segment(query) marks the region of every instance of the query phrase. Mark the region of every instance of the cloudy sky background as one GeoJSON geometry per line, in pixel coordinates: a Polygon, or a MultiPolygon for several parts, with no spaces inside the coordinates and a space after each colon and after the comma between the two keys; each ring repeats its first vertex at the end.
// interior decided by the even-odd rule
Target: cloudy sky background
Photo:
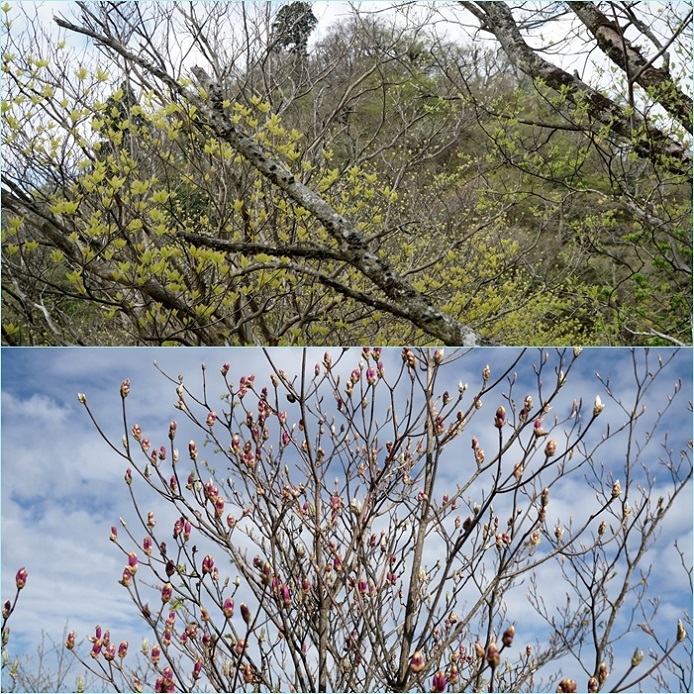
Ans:
{"type": "MultiPolygon", "coordinates": [[[[170,419],[180,422],[176,443],[185,461],[187,440],[195,437],[201,449],[201,435],[175,410],[176,388],[152,364],[175,377],[184,374],[186,386],[199,393],[202,361],[207,364],[208,390],[212,402],[224,388],[219,369],[225,361],[231,364],[229,379],[236,384],[242,375],[256,374],[256,386],[269,385],[269,367],[261,349],[2,349],[2,600],[14,597],[14,575],[22,565],[30,572],[27,587],[22,591],[17,613],[11,618],[11,655],[34,653],[42,630],[59,641],[67,619],[79,638],[92,634],[96,623],[111,630],[112,638],[138,644],[147,634],[142,619],[136,615],[124,588],[118,584],[125,558],[109,540],[110,528],[123,517],[140,537],[123,476],[126,465],[99,436],[76,395],[82,391],[103,428],[118,443],[122,434],[119,388],[123,378],[131,378],[132,391],[127,401],[130,424],[138,422],[155,447],[166,443],[170,419]]],[[[613,428],[627,420],[594,375],[610,378],[610,389],[629,412],[635,392],[633,363],[629,351],[592,349],[583,352],[554,404],[552,415],[567,417],[573,399],[582,398],[589,411],[597,393],[607,405],[588,441],[596,443],[609,422],[613,428]]],[[[691,608],[692,595],[672,543],[676,538],[691,565],[692,529],[691,485],[675,506],[649,556],[653,571],[651,581],[662,598],[661,623],[666,638],[673,638],[676,620],[691,608]]],[[[647,410],[636,438],[645,446],[645,433],[680,377],[684,385],[644,453],[644,461],[655,468],[665,434],[676,458],[691,434],[691,352],[682,349],[646,393],[647,410]]],[[[447,453],[439,480],[439,492],[450,491],[465,478],[471,460],[470,439],[474,434],[491,456],[498,432],[490,423],[497,406],[505,403],[501,393],[508,393],[508,384],[503,382],[495,392],[486,396],[483,408],[447,453]]],[[[439,376],[437,391],[456,393],[459,380],[470,383],[469,396],[479,387],[484,364],[492,365],[492,380],[514,361],[519,351],[513,349],[476,349],[449,365],[439,376]]],[[[572,513],[578,517],[596,500],[585,483],[572,478],[572,484],[552,489],[549,522],[572,513]]],[[[519,404],[526,392],[538,393],[534,367],[540,363],[540,351],[530,349],[514,370],[519,378],[512,393],[519,404]]],[[[618,475],[624,462],[624,438],[614,438],[596,456],[618,475]]],[[[299,372],[302,350],[282,349],[271,352],[274,362],[290,374],[299,372]]],[[[161,527],[168,528],[174,516],[156,498],[143,496],[142,510],[154,510],[161,527]]],[[[520,625],[531,618],[532,609],[525,599],[526,585],[508,615],[520,625]]],[[[565,588],[553,569],[543,588],[548,599],[562,603],[565,588]]],[[[560,358],[551,350],[542,377],[545,389],[552,388],[560,358]]],[[[384,350],[385,374],[393,374],[401,363],[400,349],[384,350]]],[[[340,366],[345,378],[359,360],[361,350],[353,349],[340,366]]],[[[307,361],[309,375],[322,359],[324,349],[310,349],[307,361]]],[[[648,357],[651,372],[657,367],[657,355],[671,356],[670,350],[652,350],[648,357]]],[[[620,657],[629,660],[635,644],[630,639],[620,657]]],[[[434,545],[429,548],[430,567],[438,556],[434,545]]],[[[215,460],[209,448],[200,455],[215,460]]],[[[552,433],[561,445],[561,430],[552,433]]],[[[336,360],[340,349],[330,350],[336,360]]],[[[642,370],[644,353],[638,352],[642,370]]]]}

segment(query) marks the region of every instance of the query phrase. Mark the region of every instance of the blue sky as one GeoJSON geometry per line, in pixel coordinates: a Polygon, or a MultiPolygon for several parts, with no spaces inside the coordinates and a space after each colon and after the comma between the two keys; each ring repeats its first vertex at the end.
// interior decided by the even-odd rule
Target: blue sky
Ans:
{"type": "MultiPolygon", "coordinates": [[[[33,653],[42,629],[58,641],[67,619],[79,638],[91,634],[96,623],[110,629],[114,638],[136,644],[148,634],[119,583],[124,558],[109,540],[110,528],[122,518],[133,526],[134,516],[123,478],[125,463],[101,440],[76,396],[81,391],[106,432],[118,442],[121,437],[119,386],[124,378],[130,378],[133,387],[127,403],[131,423],[138,422],[156,447],[165,442],[171,418],[179,422],[177,441],[183,460],[187,440],[200,437],[175,408],[175,385],[165,379],[153,365],[153,359],[167,374],[185,376],[184,384],[199,392],[201,361],[206,363],[211,399],[222,389],[219,367],[229,361],[231,382],[254,372],[258,386],[268,383],[269,368],[261,349],[138,349],[116,348],[2,349],[2,599],[13,596],[15,571],[25,565],[30,577],[12,621],[11,654],[33,653]]],[[[595,446],[608,423],[614,429],[627,419],[615,402],[611,401],[594,373],[610,381],[610,389],[628,412],[635,393],[634,368],[629,351],[616,349],[586,349],[582,353],[545,422],[567,417],[573,399],[582,398],[588,411],[598,393],[606,405],[598,430],[588,433],[587,444],[595,446]]],[[[681,350],[645,394],[647,407],[634,440],[644,447],[643,461],[655,467],[666,432],[668,447],[678,452],[691,437],[692,370],[690,350],[681,350]],[[664,407],[678,377],[684,386],[649,443],[644,433],[664,407]]],[[[692,486],[678,500],[649,556],[653,572],[651,579],[660,594],[668,638],[682,610],[691,610],[692,597],[671,542],[677,538],[691,566],[692,530],[692,486]]],[[[448,452],[439,480],[439,491],[454,489],[471,454],[469,437],[476,436],[489,455],[494,450],[497,432],[489,422],[509,391],[508,381],[485,397],[484,406],[448,452]]],[[[479,386],[484,365],[492,365],[492,379],[515,360],[518,349],[477,349],[465,353],[439,375],[438,390],[455,394],[459,380],[470,384],[469,395],[479,386]]],[[[565,523],[568,513],[578,518],[596,501],[587,485],[553,487],[551,510],[565,523]]],[[[515,369],[514,399],[519,403],[527,392],[537,392],[537,368],[542,358],[539,350],[529,350],[515,369]]],[[[597,458],[618,476],[624,461],[624,439],[616,438],[598,450],[597,458]]],[[[270,352],[277,365],[291,374],[298,371],[302,350],[282,349],[270,352]]],[[[553,386],[560,357],[551,349],[541,377],[545,391],[553,386]]],[[[563,600],[564,588],[552,573],[543,568],[547,599],[563,600]]],[[[400,349],[384,350],[386,374],[394,373],[401,360],[400,349]]],[[[532,609],[521,599],[515,606],[514,620],[531,620],[532,609]]],[[[352,349],[343,363],[343,381],[359,359],[360,350],[352,349]]],[[[326,350],[310,349],[307,360],[309,375],[326,350]]],[[[650,371],[657,369],[657,356],[670,357],[670,350],[652,350],[648,356],[650,371]]],[[[144,505],[166,519],[166,510],[157,500],[144,505]]],[[[436,547],[430,547],[430,565],[436,563],[436,547]]],[[[639,351],[639,370],[645,370],[644,353],[639,351]]],[[[561,445],[561,426],[551,433],[561,445]]],[[[341,350],[329,349],[335,360],[341,350]]]]}

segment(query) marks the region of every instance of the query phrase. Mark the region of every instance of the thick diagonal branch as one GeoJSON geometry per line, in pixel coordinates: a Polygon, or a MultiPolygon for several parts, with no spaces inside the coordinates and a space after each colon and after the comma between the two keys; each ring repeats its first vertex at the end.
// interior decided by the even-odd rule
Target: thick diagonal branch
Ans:
{"type": "Polygon", "coordinates": [[[471,2],[460,0],[459,4],[473,14],[479,21],[482,29],[493,34],[510,60],[523,72],[534,79],[542,80],[549,88],[565,94],[571,104],[585,108],[593,119],[609,127],[616,136],[630,145],[638,155],[651,161],[675,174],[691,177],[692,155],[690,149],[658,129],[647,124],[644,119],[636,114],[628,115],[622,107],[578,78],[543,58],[525,41],[508,5],[502,2],[471,2]]]}

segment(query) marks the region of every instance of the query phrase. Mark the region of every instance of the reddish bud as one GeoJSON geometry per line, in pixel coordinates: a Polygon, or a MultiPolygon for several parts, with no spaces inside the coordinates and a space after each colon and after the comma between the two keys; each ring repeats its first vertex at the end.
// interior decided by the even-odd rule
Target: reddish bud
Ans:
{"type": "Polygon", "coordinates": [[[212,412],[209,412],[206,419],[206,423],[208,427],[212,427],[216,421],[217,419],[217,415],[215,411],[210,411],[212,412]]]}
{"type": "Polygon", "coordinates": [[[247,625],[251,623],[251,612],[246,603],[241,603],[240,608],[241,614],[244,621],[247,625]]]}
{"type": "Polygon", "coordinates": [[[197,450],[197,448],[195,442],[191,440],[189,443],[189,452],[190,458],[194,461],[196,460],[198,455],[197,450]]]}
{"type": "Polygon", "coordinates": [[[175,687],[173,671],[170,666],[166,666],[162,671],[162,675],[155,682],[155,686],[154,688],[155,692],[159,692],[170,693],[175,691],[175,687]]]}
{"type": "Polygon", "coordinates": [[[125,378],[127,379],[124,379],[121,385],[120,392],[121,396],[123,399],[127,397],[130,391],[130,388],[131,384],[130,379],[125,378]]]}
{"type": "Polygon", "coordinates": [[[126,471],[124,478],[126,482],[129,486],[132,484],[132,471],[129,467],[126,471]]]}
{"type": "Polygon", "coordinates": [[[598,680],[594,677],[592,677],[588,679],[587,692],[592,693],[598,692],[599,690],[599,685],[598,680]]]}
{"type": "Polygon", "coordinates": [[[74,631],[70,631],[67,636],[66,642],[65,643],[65,647],[69,650],[73,650],[75,645],[75,633],[74,631]]]}
{"type": "Polygon", "coordinates": [[[25,567],[21,567],[18,571],[16,575],[16,586],[18,590],[24,589],[28,577],[28,573],[25,567]]]}
{"type": "Polygon", "coordinates": [[[506,421],[506,412],[504,407],[500,406],[497,410],[494,419],[494,426],[499,429],[501,429],[505,425],[506,421]]]}
{"type": "Polygon", "coordinates": [[[573,693],[577,692],[577,685],[576,681],[568,678],[565,678],[560,682],[556,691],[564,693],[573,693]]]}
{"type": "Polygon", "coordinates": [[[432,692],[446,692],[447,680],[445,673],[442,671],[438,671],[434,676],[432,680],[432,692]]]}
{"type": "Polygon", "coordinates": [[[161,657],[161,649],[159,645],[154,645],[151,651],[151,659],[154,664],[158,663],[161,657]]]}
{"type": "Polygon", "coordinates": [[[103,653],[104,657],[107,661],[113,661],[116,656],[116,649],[115,644],[108,644],[104,649],[103,653]]]}
{"type": "Polygon", "coordinates": [[[511,624],[504,632],[502,636],[502,643],[504,647],[511,647],[515,633],[515,627],[511,624]]]}
{"type": "Polygon", "coordinates": [[[193,672],[193,679],[195,680],[199,679],[201,675],[202,665],[202,660],[198,658],[195,663],[194,665],[193,672]]]}
{"type": "Polygon", "coordinates": [[[231,618],[234,613],[234,600],[231,598],[226,598],[223,604],[223,613],[227,618],[231,618]]]}
{"type": "Polygon", "coordinates": [[[500,657],[498,648],[495,642],[491,642],[487,648],[486,653],[486,657],[487,661],[492,668],[496,668],[500,662],[500,657]]]}
{"type": "Polygon", "coordinates": [[[410,668],[413,672],[417,673],[422,671],[424,667],[425,663],[424,657],[421,651],[415,651],[410,660],[410,668]]]}
{"type": "Polygon", "coordinates": [[[202,565],[202,569],[203,575],[208,573],[212,573],[214,569],[214,560],[212,556],[206,555],[203,560],[202,565]]]}
{"type": "Polygon", "coordinates": [[[128,556],[128,564],[127,569],[130,574],[133,575],[137,572],[138,568],[138,563],[137,556],[134,552],[130,552],[128,556]]]}
{"type": "Polygon", "coordinates": [[[173,588],[172,584],[167,582],[162,588],[161,593],[161,599],[162,603],[168,603],[171,599],[173,592],[173,588]]]}
{"type": "Polygon", "coordinates": [[[126,657],[128,649],[128,642],[126,641],[122,641],[124,642],[121,642],[118,648],[118,656],[122,659],[126,657]]]}

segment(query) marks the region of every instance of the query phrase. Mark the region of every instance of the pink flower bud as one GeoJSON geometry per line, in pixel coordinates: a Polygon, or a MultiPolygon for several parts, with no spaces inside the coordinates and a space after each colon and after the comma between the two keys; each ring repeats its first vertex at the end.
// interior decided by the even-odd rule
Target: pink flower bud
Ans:
{"type": "Polygon", "coordinates": [[[202,660],[198,658],[195,663],[194,665],[193,672],[193,679],[195,680],[199,679],[201,675],[202,665],[202,660]]]}
{"type": "Polygon", "coordinates": [[[132,471],[129,467],[126,471],[124,478],[126,482],[126,484],[130,486],[132,483],[132,471]]]}
{"type": "Polygon", "coordinates": [[[196,460],[198,455],[196,446],[195,442],[191,440],[189,443],[189,452],[190,458],[194,461],[196,460]]]}
{"type": "Polygon", "coordinates": [[[212,427],[216,421],[217,419],[217,415],[215,411],[210,411],[212,412],[209,412],[206,419],[206,423],[208,427],[212,427]]]}
{"type": "Polygon", "coordinates": [[[175,685],[173,671],[170,666],[166,666],[162,671],[162,675],[155,682],[155,686],[154,688],[155,692],[171,693],[175,691],[175,685]]]}
{"type": "Polygon", "coordinates": [[[124,586],[127,587],[131,585],[131,577],[132,575],[129,570],[127,566],[123,571],[122,576],[122,577],[119,582],[120,583],[124,586]]]}
{"type": "Polygon", "coordinates": [[[128,642],[126,641],[122,641],[124,642],[121,642],[118,648],[118,656],[122,659],[126,657],[128,649],[128,642]]]}
{"type": "Polygon", "coordinates": [[[233,598],[226,598],[223,604],[223,613],[226,618],[231,618],[234,613],[234,602],[233,598]]]}
{"type": "Polygon", "coordinates": [[[130,574],[133,575],[137,572],[138,568],[138,563],[137,556],[134,552],[130,552],[128,556],[128,565],[127,569],[130,574]]]}
{"type": "Polygon", "coordinates": [[[240,609],[243,620],[247,625],[250,624],[252,616],[251,612],[246,603],[240,603],[240,609]]]}
{"type": "Polygon", "coordinates": [[[202,565],[202,569],[203,575],[208,573],[212,573],[214,566],[214,560],[212,556],[206,555],[203,560],[202,565]]]}
{"type": "Polygon", "coordinates": [[[497,410],[494,419],[494,426],[499,429],[501,429],[505,425],[506,421],[506,412],[504,407],[500,406],[497,410]]]}
{"type": "Polygon", "coordinates": [[[533,427],[533,433],[536,439],[547,435],[542,426],[543,422],[542,418],[535,420],[533,427]]]}
{"type": "Polygon", "coordinates": [[[374,385],[377,381],[377,375],[376,370],[372,367],[368,367],[366,371],[366,377],[367,381],[370,385],[374,385]]]}
{"type": "Polygon", "coordinates": [[[167,603],[171,600],[173,592],[173,587],[171,583],[167,582],[162,588],[161,593],[161,599],[162,603],[167,603]]]}
{"type": "Polygon", "coordinates": [[[116,656],[116,649],[115,644],[108,644],[104,649],[103,653],[104,657],[107,661],[113,661],[116,656]]]}
{"type": "Polygon", "coordinates": [[[413,672],[417,673],[422,671],[424,667],[425,663],[424,657],[421,651],[415,651],[411,657],[410,662],[410,668],[413,672]]]}
{"type": "Polygon", "coordinates": [[[91,649],[90,654],[93,659],[98,659],[101,653],[102,645],[103,645],[100,640],[96,640],[93,645],[91,649]]]}
{"type": "Polygon", "coordinates": [[[500,657],[498,648],[495,642],[491,642],[487,648],[486,653],[486,657],[487,661],[491,667],[495,668],[499,665],[500,661],[500,657]]]}
{"type": "Polygon", "coordinates": [[[65,647],[69,650],[73,650],[75,645],[75,633],[74,631],[70,631],[67,636],[65,644],[65,647]]]}
{"type": "Polygon", "coordinates": [[[151,651],[151,659],[154,664],[158,663],[161,657],[161,649],[159,645],[154,645],[151,651]]]}
{"type": "Polygon", "coordinates": [[[143,550],[147,556],[151,556],[152,548],[152,542],[151,537],[147,536],[143,539],[143,550]]]}
{"type": "Polygon", "coordinates": [[[25,567],[21,567],[18,571],[16,575],[16,586],[18,590],[24,589],[28,577],[28,573],[25,567]]]}
{"type": "Polygon", "coordinates": [[[502,636],[502,643],[504,647],[511,647],[515,633],[515,627],[511,624],[504,632],[502,636]]]}
{"type": "Polygon", "coordinates": [[[131,429],[131,433],[134,439],[138,441],[140,441],[142,436],[142,430],[140,426],[141,425],[136,424],[134,425],[133,425],[131,429]]]}
{"type": "Polygon", "coordinates": [[[131,384],[130,379],[125,378],[127,379],[124,379],[121,385],[120,392],[121,396],[123,399],[127,397],[130,391],[130,388],[131,384]]]}
{"type": "Polygon", "coordinates": [[[434,676],[432,682],[432,692],[445,692],[447,685],[447,680],[446,676],[443,671],[438,671],[434,676]]]}
{"type": "Polygon", "coordinates": [[[224,363],[220,370],[221,374],[225,377],[227,375],[230,369],[230,364],[228,363],[224,363]]]}

